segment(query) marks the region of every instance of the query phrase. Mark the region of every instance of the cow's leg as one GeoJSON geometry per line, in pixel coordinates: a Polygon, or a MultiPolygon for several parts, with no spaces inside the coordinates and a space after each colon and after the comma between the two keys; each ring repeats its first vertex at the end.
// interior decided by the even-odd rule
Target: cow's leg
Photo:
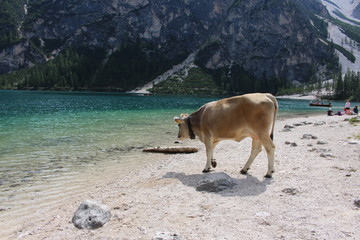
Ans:
{"type": "Polygon", "coordinates": [[[262,146],[260,140],[257,138],[253,138],[252,143],[252,148],[251,153],[249,157],[249,158],[244,166],[241,170],[240,173],[242,174],[246,174],[250,168],[253,162],[256,157],[261,151],[262,146]]]}
{"type": "MultiPolygon", "coordinates": [[[[213,156],[213,152],[211,158],[211,166],[214,168],[216,168],[217,164],[216,160],[213,156]]],[[[220,141],[215,141],[217,142],[213,142],[213,150],[214,150],[216,146],[219,142],[220,141]]]]}
{"type": "Polygon", "coordinates": [[[268,170],[265,176],[267,178],[271,178],[274,171],[274,158],[275,146],[273,142],[270,137],[265,138],[263,142],[262,140],[262,143],[266,151],[268,159],[268,170]]]}
{"type": "Polygon", "coordinates": [[[203,171],[203,173],[205,173],[210,172],[212,159],[213,157],[214,143],[209,139],[207,139],[203,142],[205,143],[206,151],[207,160],[206,165],[203,171]]]}

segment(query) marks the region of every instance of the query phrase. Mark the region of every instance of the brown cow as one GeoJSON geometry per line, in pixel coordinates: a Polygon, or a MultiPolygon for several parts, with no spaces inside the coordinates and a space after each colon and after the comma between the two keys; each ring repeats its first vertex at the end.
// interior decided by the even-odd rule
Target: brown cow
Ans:
{"type": "Polygon", "coordinates": [[[181,139],[186,138],[194,139],[196,134],[206,147],[207,162],[203,173],[209,172],[211,167],[216,167],[216,162],[213,158],[213,151],[216,145],[222,140],[234,140],[238,142],[247,137],[252,137],[252,148],[250,156],[240,173],[246,174],[257,155],[261,152],[262,146],[266,149],[268,160],[268,170],[265,177],[271,178],[274,171],[274,154],[275,146],[273,142],[273,134],[275,121],[278,108],[278,104],[276,98],[272,95],[268,93],[253,93],[224,99],[217,101],[210,102],[204,105],[191,115],[183,114],[179,117],[173,119],[178,123],[179,129],[178,137],[181,139]]]}

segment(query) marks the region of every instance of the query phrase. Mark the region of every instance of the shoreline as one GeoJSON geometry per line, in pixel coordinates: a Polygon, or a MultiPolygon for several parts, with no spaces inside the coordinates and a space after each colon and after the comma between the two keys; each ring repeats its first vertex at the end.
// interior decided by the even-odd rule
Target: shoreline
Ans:
{"type": "Polygon", "coordinates": [[[161,156],[153,153],[146,153],[150,163],[121,177],[112,179],[100,184],[94,183],[94,187],[68,199],[50,212],[38,214],[37,218],[23,224],[11,238],[31,239],[151,239],[159,232],[176,233],[184,239],[238,239],[240,233],[243,239],[360,239],[360,231],[359,208],[354,205],[353,201],[360,198],[358,191],[360,183],[360,123],[355,126],[344,120],[355,116],[333,116],[317,115],[292,118],[278,119],[275,126],[275,172],[271,180],[263,178],[267,167],[267,159],[264,150],[257,157],[247,175],[241,175],[239,171],[250,153],[251,140],[248,138],[239,143],[232,141],[222,141],[215,150],[214,155],[219,165],[210,174],[224,173],[237,183],[235,187],[218,193],[196,191],[196,188],[206,174],[201,173],[205,163],[205,149],[203,144],[197,140],[193,141],[187,140],[184,145],[198,147],[200,152],[192,154],[182,154],[161,156]],[[71,219],[78,206],[87,199],[108,205],[111,209],[112,219],[101,228],[96,230],[79,230],[72,225],[71,219]],[[292,125],[305,122],[313,124],[296,126],[288,132],[283,131],[286,124],[292,125]],[[303,134],[311,134],[318,139],[304,139],[303,134]],[[320,140],[325,144],[317,144],[320,140]]]}

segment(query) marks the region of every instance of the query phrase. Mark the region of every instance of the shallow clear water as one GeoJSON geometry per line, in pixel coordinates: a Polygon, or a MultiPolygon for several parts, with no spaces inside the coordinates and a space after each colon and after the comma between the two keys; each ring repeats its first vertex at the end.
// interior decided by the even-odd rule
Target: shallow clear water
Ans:
{"type": "MultiPolygon", "coordinates": [[[[19,92],[1,91],[0,96],[0,114],[1,118],[0,127],[0,188],[11,188],[38,180],[38,178],[48,178],[60,176],[64,173],[68,174],[72,172],[76,173],[85,167],[90,167],[105,161],[112,156],[138,155],[144,146],[155,146],[172,142],[176,135],[176,126],[173,122],[173,117],[181,112],[191,111],[211,99],[201,98],[159,97],[146,97],[115,94],[99,94],[39,92],[19,92]]],[[[1,202],[5,203],[2,195],[1,202]]]]}
{"type": "MultiPolygon", "coordinates": [[[[5,217],[11,215],[15,222],[22,218],[27,209],[29,218],[34,208],[45,208],[57,202],[64,201],[69,194],[84,191],[84,186],[93,185],[107,178],[117,176],[140,166],[154,156],[163,157],[160,155],[145,154],[141,150],[147,146],[170,145],[177,137],[177,126],[173,121],[173,117],[183,113],[191,113],[205,103],[217,99],[179,96],[144,96],[117,94],[48,92],[7,91],[0,91],[0,214],[5,217]]],[[[308,106],[308,101],[300,100],[289,100],[279,99],[279,117],[309,114],[326,113],[326,108],[316,108],[308,106]]],[[[343,106],[342,102],[334,103],[333,111],[340,110],[343,106]]],[[[0,217],[0,223],[4,224],[5,218],[0,217]]]]}

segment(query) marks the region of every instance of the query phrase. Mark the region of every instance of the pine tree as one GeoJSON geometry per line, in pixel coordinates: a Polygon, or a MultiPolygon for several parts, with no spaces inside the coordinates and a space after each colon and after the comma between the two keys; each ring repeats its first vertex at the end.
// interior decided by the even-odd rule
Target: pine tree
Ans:
{"type": "Polygon", "coordinates": [[[347,97],[351,96],[350,88],[351,86],[350,87],[351,79],[351,71],[348,69],[345,75],[343,82],[343,93],[346,98],[349,98],[347,97]]]}
{"type": "Polygon", "coordinates": [[[343,93],[343,82],[341,72],[340,72],[336,78],[336,84],[335,91],[335,95],[337,99],[342,99],[344,94],[343,93]]]}

